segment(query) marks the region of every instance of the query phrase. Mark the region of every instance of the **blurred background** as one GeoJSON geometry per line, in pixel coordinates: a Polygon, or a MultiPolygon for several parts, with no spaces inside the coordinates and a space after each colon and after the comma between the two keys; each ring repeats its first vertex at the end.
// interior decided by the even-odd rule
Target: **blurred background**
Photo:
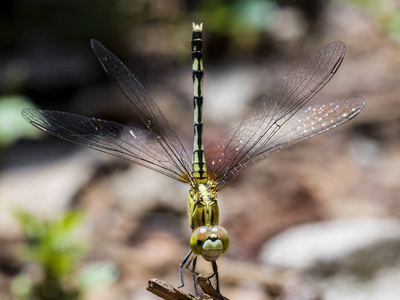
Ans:
{"type": "MultiPolygon", "coordinates": [[[[210,141],[237,124],[267,89],[301,61],[331,42],[341,39],[347,46],[347,55],[337,74],[312,102],[343,98],[356,95],[365,97],[367,105],[358,117],[341,127],[288,149],[246,170],[219,194],[222,224],[231,234],[231,248],[219,261],[222,294],[231,299],[398,299],[400,274],[400,87],[400,0],[257,0],[195,1],[173,0],[84,0],[78,1],[16,0],[0,2],[0,299],[160,299],[145,291],[148,279],[155,277],[179,286],[178,266],[189,249],[190,230],[187,221],[187,186],[154,172],[44,134],[27,123],[19,113],[24,107],[32,107],[64,111],[129,124],[138,122],[121,93],[112,86],[90,48],[90,38],[99,40],[129,67],[164,112],[190,153],[192,142],[192,94],[190,48],[192,22],[204,23],[205,78],[204,137],[210,141]]],[[[202,273],[212,272],[206,263],[199,262],[202,273]]],[[[188,276],[187,292],[192,287],[188,276]]]]}

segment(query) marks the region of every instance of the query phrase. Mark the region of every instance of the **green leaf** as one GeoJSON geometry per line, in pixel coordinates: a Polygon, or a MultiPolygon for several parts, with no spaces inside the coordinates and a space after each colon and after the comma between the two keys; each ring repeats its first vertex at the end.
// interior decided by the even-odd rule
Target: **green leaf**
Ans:
{"type": "Polygon", "coordinates": [[[12,143],[18,139],[22,137],[35,137],[41,134],[39,130],[36,129],[23,119],[21,115],[21,109],[28,107],[33,107],[33,104],[29,100],[29,99],[23,96],[13,95],[15,96],[5,96],[0,98],[0,147],[3,147],[7,145],[12,143]]]}
{"type": "Polygon", "coordinates": [[[98,262],[85,266],[81,271],[78,276],[79,285],[82,290],[87,290],[95,286],[102,285],[102,286],[111,284],[113,282],[119,277],[119,273],[117,268],[115,264],[111,262],[98,262]]]}
{"type": "Polygon", "coordinates": [[[26,274],[22,274],[18,275],[12,280],[11,285],[11,290],[12,294],[19,298],[20,298],[24,299],[30,297],[32,293],[33,284],[31,278],[26,274]]]}

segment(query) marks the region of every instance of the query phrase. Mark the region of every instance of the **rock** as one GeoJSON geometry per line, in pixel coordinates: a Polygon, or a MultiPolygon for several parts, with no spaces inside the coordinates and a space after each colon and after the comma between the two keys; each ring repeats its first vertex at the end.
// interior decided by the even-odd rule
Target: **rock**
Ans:
{"type": "Polygon", "coordinates": [[[361,218],[357,219],[341,219],[330,221],[302,225],[288,229],[271,239],[264,245],[260,255],[261,262],[266,265],[272,265],[284,268],[301,269],[307,269],[315,267],[315,265],[323,263],[332,263],[350,256],[356,252],[388,240],[396,240],[400,241],[400,222],[394,219],[384,219],[361,218]]]}
{"type": "Polygon", "coordinates": [[[322,291],[324,300],[351,300],[355,299],[376,300],[390,300],[399,299],[400,291],[399,285],[400,273],[398,266],[400,261],[400,222],[395,219],[389,219],[361,218],[357,219],[342,219],[299,226],[289,229],[268,241],[264,246],[260,256],[263,264],[274,265],[289,269],[302,269],[304,277],[312,279],[322,291]]]}
{"type": "Polygon", "coordinates": [[[0,177],[0,235],[4,238],[12,238],[19,234],[19,228],[13,215],[13,210],[18,209],[22,209],[34,214],[42,218],[55,218],[64,212],[79,189],[86,184],[93,174],[95,170],[95,157],[91,151],[85,149],[67,157],[50,163],[43,163],[40,165],[30,166],[14,169],[10,171],[2,173],[0,177]]]}

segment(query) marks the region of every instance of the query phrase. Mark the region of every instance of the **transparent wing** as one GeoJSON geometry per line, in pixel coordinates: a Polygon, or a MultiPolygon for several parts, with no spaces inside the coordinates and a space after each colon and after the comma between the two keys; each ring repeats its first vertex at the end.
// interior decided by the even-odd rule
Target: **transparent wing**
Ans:
{"type": "MultiPolygon", "coordinates": [[[[217,183],[215,187],[217,191],[233,180],[240,171],[280,151],[285,148],[324,132],[334,128],[348,121],[353,118],[362,110],[365,105],[364,99],[360,97],[355,97],[346,99],[315,104],[302,109],[296,112],[294,116],[281,126],[281,128],[267,141],[263,144],[258,145],[256,152],[252,152],[238,164],[233,165],[224,172],[215,178],[221,178],[217,183]]],[[[239,153],[241,148],[232,149],[228,152],[225,147],[232,139],[237,130],[236,127],[217,140],[211,143],[210,147],[213,151],[212,155],[219,158],[206,161],[212,166],[222,163],[229,165],[229,162],[234,162],[239,153]]],[[[249,143],[249,136],[242,136],[238,142],[241,143],[249,143]]]]}
{"type": "Polygon", "coordinates": [[[206,149],[206,161],[210,179],[216,182],[216,190],[220,189],[234,178],[240,170],[267,156],[262,156],[263,149],[272,146],[271,142],[275,135],[283,128],[288,128],[286,124],[333,76],[336,72],[344,58],[345,52],[345,47],[343,43],[338,41],[330,44],[301,63],[280,80],[259,100],[240,125],[210,144],[206,149]]]}
{"type": "Polygon", "coordinates": [[[41,130],[60,138],[127,160],[151,169],[180,181],[187,182],[188,178],[182,177],[182,170],[171,163],[170,156],[162,145],[154,135],[149,130],[122,125],[115,122],[92,118],[88,118],[83,116],[63,112],[34,109],[23,109],[22,116],[30,123],[41,130]]]}
{"type": "Polygon", "coordinates": [[[191,162],[182,144],[178,138],[172,127],[162,112],[156,104],[150,97],[144,88],[122,62],[96,40],[92,40],[91,45],[94,52],[109,77],[128,99],[133,109],[153,135],[164,151],[163,156],[163,161],[167,156],[172,170],[177,171],[184,177],[186,182],[190,182],[190,170],[191,162]]]}
{"type": "Polygon", "coordinates": [[[285,123],[282,127],[268,142],[268,143],[259,148],[258,152],[253,159],[254,163],[267,157],[283,149],[303,140],[307,139],[336,127],[350,120],[360,113],[360,111],[365,107],[365,100],[360,97],[353,97],[351,98],[321,103],[311,105],[298,111],[294,116],[285,123]]]}

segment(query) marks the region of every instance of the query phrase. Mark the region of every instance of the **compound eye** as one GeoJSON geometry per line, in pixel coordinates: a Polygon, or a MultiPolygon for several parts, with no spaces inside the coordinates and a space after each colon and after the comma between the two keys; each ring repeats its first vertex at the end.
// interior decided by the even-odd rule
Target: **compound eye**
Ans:
{"type": "Polygon", "coordinates": [[[225,228],[224,228],[220,226],[216,226],[212,227],[212,232],[217,235],[219,240],[221,240],[221,241],[223,245],[223,252],[221,253],[225,253],[228,250],[230,242],[229,236],[228,233],[225,228]]]}
{"type": "Polygon", "coordinates": [[[212,232],[212,228],[205,226],[200,226],[193,231],[190,240],[190,245],[192,250],[195,254],[200,255],[202,254],[202,248],[204,243],[208,238],[212,232]]]}

